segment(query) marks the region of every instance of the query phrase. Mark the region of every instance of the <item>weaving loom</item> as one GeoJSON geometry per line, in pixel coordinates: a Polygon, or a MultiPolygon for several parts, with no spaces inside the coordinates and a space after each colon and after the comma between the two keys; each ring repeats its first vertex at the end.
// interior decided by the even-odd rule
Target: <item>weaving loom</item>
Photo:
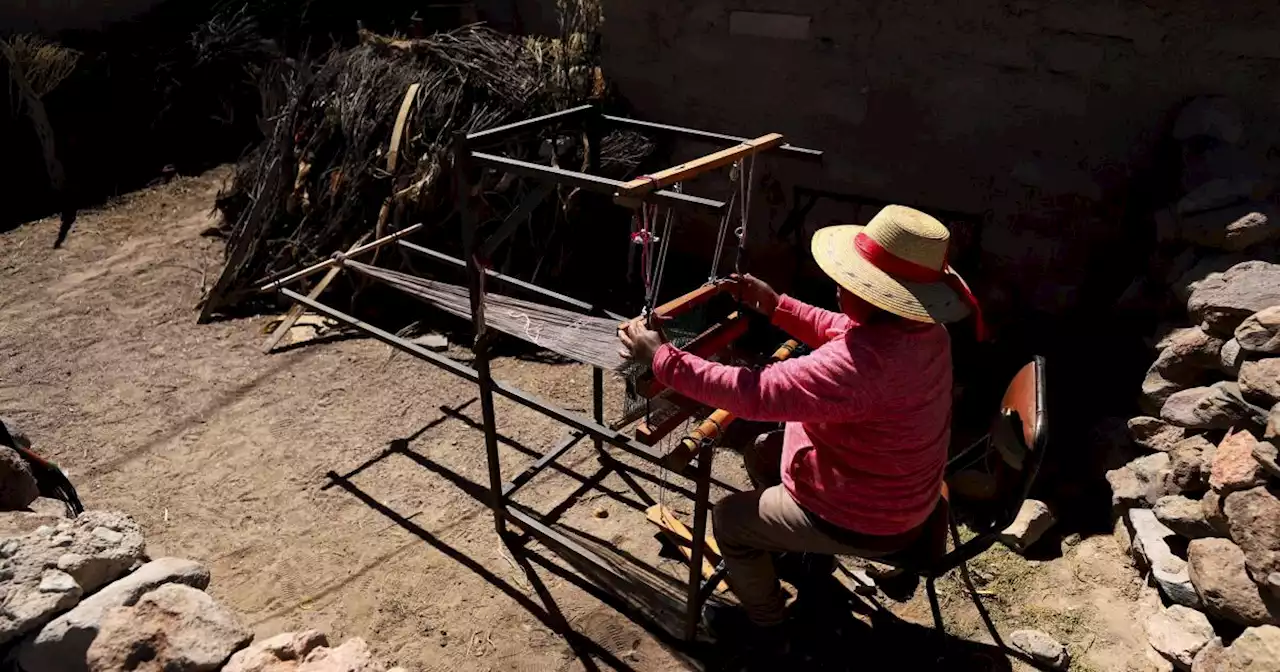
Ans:
{"type": "MultiPolygon", "coordinates": [[[[608,450],[615,447],[661,468],[664,487],[668,474],[694,483],[692,530],[663,510],[646,512],[650,520],[689,542],[681,549],[689,562],[684,637],[695,637],[701,603],[723,584],[704,581],[716,550],[706,535],[715,444],[734,417],[723,410],[707,409],[662,387],[644,366],[626,361],[619,355],[618,328],[628,319],[660,321],[674,344],[703,356],[741,363],[730,351],[750,330],[733,280],[721,273],[721,262],[730,232],[737,240],[733,272],[740,273],[748,233],[755,155],[768,149],[798,159],[821,160],[822,152],[785,145],[777,133],[750,139],[604,115],[598,107],[584,106],[504,126],[455,136],[452,162],[465,259],[457,259],[406,240],[424,225],[414,224],[262,286],[262,291],[277,291],[297,304],[355,328],[399,350],[478,385],[489,479],[488,490],[496,529],[505,543],[514,543],[507,526],[513,524],[548,547],[607,575],[620,576],[614,563],[553,526],[538,513],[510,505],[513,495],[585,438],[590,438],[605,469],[622,468],[608,450]],[[631,319],[490,269],[485,258],[557,184],[600,193],[635,212],[631,233],[632,269],[640,272],[644,288],[642,314],[631,319]],[[453,315],[471,320],[475,335],[471,366],[431,351],[318,301],[325,280],[306,297],[285,285],[327,270],[329,279],[344,269],[390,286],[453,315]],[[491,333],[497,331],[593,367],[591,417],[568,410],[491,377],[491,333]],[[733,146],[627,182],[599,177],[599,143],[606,124],[733,146]],[[676,299],[657,305],[678,209],[715,213],[720,225],[707,282],[676,299]],[[495,396],[539,412],[571,429],[567,436],[514,478],[504,481],[500,463],[495,396]],[[516,135],[578,123],[587,148],[583,172],[523,161],[475,149],[516,135]],[[481,238],[474,184],[484,170],[547,182],[551,187],[532,190],[512,215],[485,238],[481,238]],[[355,258],[389,245],[467,270],[467,286],[456,285],[385,268],[355,258]],[[730,167],[731,197],[726,202],[685,194],[682,183],[704,172],[730,167]],[[605,424],[603,399],[605,370],[627,378],[628,402],[621,421],[605,424]],[[538,297],[536,301],[487,291],[489,281],[538,297]],[[634,434],[619,430],[634,423],[634,434]]],[[[772,362],[792,356],[798,346],[790,340],[773,352],[772,362]]]]}

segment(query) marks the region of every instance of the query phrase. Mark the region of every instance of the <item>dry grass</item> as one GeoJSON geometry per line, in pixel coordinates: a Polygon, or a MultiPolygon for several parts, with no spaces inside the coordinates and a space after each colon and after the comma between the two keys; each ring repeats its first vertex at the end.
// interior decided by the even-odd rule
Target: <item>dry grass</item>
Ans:
{"type": "Polygon", "coordinates": [[[24,34],[11,37],[6,42],[13,54],[14,60],[13,64],[38,98],[43,97],[58,87],[75,69],[81,54],[77,51],[46,40],[34,35],[24,34]]]}

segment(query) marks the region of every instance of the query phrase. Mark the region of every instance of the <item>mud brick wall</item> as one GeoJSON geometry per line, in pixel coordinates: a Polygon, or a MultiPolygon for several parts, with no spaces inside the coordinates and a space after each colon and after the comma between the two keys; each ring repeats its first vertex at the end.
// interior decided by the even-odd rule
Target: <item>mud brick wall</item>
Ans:
{"type": "Polygon", "coordinates": [[[138,15],[158,4],[161,0],[18,0],[0,2],[0,31],[39,31],[49,33],[73,29],[96,29],[113,22],[128,19],[138,15]]]}
{"type": "MultiPolygon", "coordinates": [[[[605,0],[604,70],[643,118],[741,134],[782,131],[794,142],[828,151],[822,168],[775,162],[768,169],[790,199],[790,185],[797,183],[935,208],[982,213],[987,220],[981,244],[987,271],[1006,282],[983,289],[997,302],[1013,291],[1018,303],[1054,312],[1078,303],[1088,267],[1113,262],[1094,253],[1131,245],[1133,223],[1122,223],[1136,174],[1152,163],[1170,113],[1189,96],[1210,93],[1232,96],[1245,111],[1250,151],[1268,158],[1279,136],[1280,5],[1263,1],[993,0],[959,3],[936,0],[605,0]],[[1030,279],[1016,287],[1009,278],[1030,279]]],[[[849,217],[848,205],[816,208],[808,222],[809,228],[849,217]]],[[[790,204],[762,211],[776,227],[790,204]]]]}

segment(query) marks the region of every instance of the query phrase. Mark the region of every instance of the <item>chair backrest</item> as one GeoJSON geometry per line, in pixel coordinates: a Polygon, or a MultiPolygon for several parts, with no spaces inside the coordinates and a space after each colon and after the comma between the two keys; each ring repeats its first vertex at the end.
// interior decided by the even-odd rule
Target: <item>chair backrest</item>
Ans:
{"type": "Polygon", "coordinates": [[[951,568],[983,552],[993,544],[1000,533],[1012,523],[1030,492],[1044,459],[1048,441],[1048,430],[1046,404],[1047,390],[1044,359],[1037,356],[1017,373],[1007,388],[992,424],[987,450],[1000,456],[996,465],[997,495],[989,525],[974,538],[954,549],[939,561],[940,566],[951,568]]]}

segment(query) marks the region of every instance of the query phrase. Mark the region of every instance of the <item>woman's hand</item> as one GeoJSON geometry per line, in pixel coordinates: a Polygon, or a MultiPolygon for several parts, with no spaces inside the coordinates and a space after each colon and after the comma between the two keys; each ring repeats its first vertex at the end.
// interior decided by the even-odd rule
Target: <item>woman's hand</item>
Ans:
{"type": "Polygon", "coordinates": [[[621,326],[618,331],[619,339],[623,347],[619,349],[619,354],[626,359],[637,362],[651,365],[654,356],[658,348],[667,341],[661,330],[651,329],[644,318],[637,318],[621,326]]]}
{"type": "Polygon", "coordinates": [[[734,274],[730,278],[738,282],[741,302],[745,305],[771,319],[779,302],[779,296],[775,290],[765,282],[749,274],[741,275],[734,274]]]}

